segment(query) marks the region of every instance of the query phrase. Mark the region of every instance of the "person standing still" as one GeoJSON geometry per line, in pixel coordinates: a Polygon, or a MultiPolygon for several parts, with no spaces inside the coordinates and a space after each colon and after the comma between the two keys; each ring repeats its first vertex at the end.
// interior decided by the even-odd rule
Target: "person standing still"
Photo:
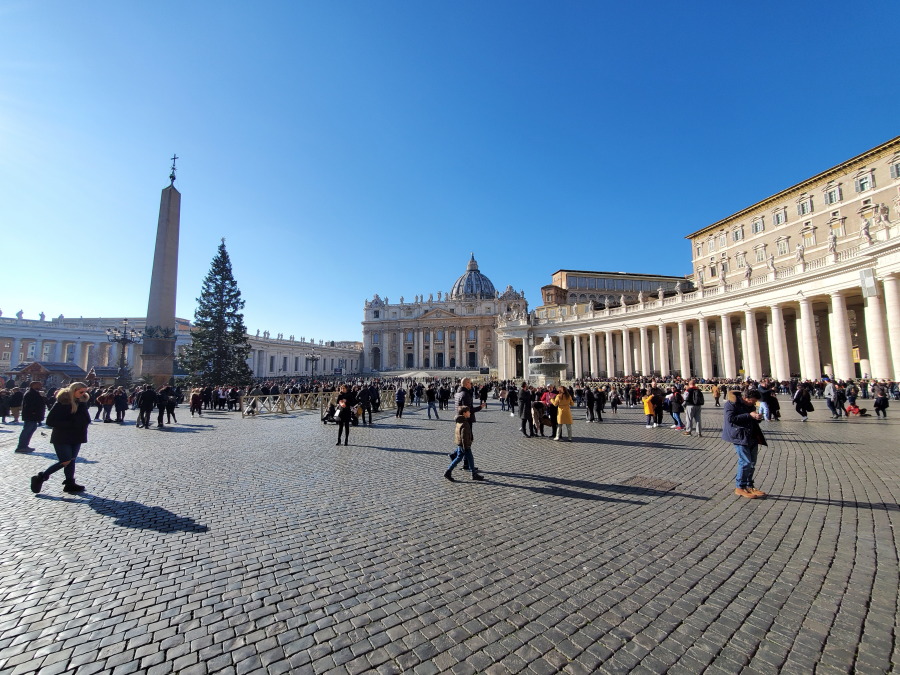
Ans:
{"type": "Polygon", "coordinates": [[[22,408],[22,419],[24,424],[15,452],[22,453],[32,452],[36,449],[29,446],[32,436],[45,417],[46,405],[44,397],[41,393],[42,384],[38,381],[32,381],[27,392],[24,394],[22,408]]]}
{"type": "Polygon", "coordinates": [[[737,454],[737,465],[735,494],[748,499],[764,497],[765,493],[754,486],[754,478],[759,446],[767,444],[758,422],[764,417],[756,411],[756,405],[762,396],[757,389],[749,389],[744,392],[734,391],[734,400],[727,400],[724,407],[722,439],[732,444],[737,454]]]}
{"type": "Polygon", "coordinates": [[[704,401],[703,393],[697,386],[696,380],[692,379],[689,382],[684,398],[684,420],[685,426],[684,435],[691,436],[695,427],[698,436],[702,438],[701,414],[704,401]]]}

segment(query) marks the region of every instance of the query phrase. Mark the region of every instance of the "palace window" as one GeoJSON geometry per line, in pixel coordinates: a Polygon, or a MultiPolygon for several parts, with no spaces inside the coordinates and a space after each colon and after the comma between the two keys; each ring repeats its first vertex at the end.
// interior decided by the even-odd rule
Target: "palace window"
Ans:
{"type": "Polygon", "coordinates": [[[765,262],[766,258],[766,245],[762,245],[755,248],[755,260],[757,263],[761,263],[765,262]]]}
{"type": "Polygon", "coordinates": [[[763,232],[765,228],[764,223],[764,219],[762,216],[752,221],[751,228],[751,233],[756,234],[763,232]]]}
{"type": "Polygon", "coordinates": [[[741,225],[732,230],[732,238],[733,242],[737,242],[743,240],[744,236],[743,226],[741,225]]]}
{"type": "Polygon", "coordinates": [[[863,192],[875,188],[874,171],[872,170],[864,170],[858,173],[854,181],[856,192],[863,192]]]}
{"type": "Polygon", "coordinates": [[[380,318],[380,310],[374,310],[373,313],[373,318],[377,319],[380,318]]]}
{"type": "Polygon", "coordinates": [[[810,222],[806,222],[803,229],[801,231],[801,235],[804,247],[810,247],[816,245],[816,240],[815,229],[817,228],[812,227],[810,222]]]}
{"type": "Polygon", "coordinates": [[[789,238],[785,238],[777,240],[776,245],[777,255],[781,256],[789,254],[789,238]]]}
{"type": "Polygon", "coordinates": [[[895,160],[890,166],[890,175],[892,179],[900,178],[900,160],[895,160]]]}
{"type": "Polygon", "coordinates": [[[710,253],[714,252],[716,249],[716,240],[713,238],[709,238],[707,246],[710,253]]]}
{"type": "Polygon", "coordinates": [[[700,258],[702,255],[702,244],[698,243],[696,246],[696,258],[700,258]]]}
{"type": "Polygon", "coordinates": [[[722,232],[719,236],[718,238],[719,248],[722,249],[726,248],[727,244],[727,237],[726,233],[722,232]]]}
{"type": "Polygon", "coordinates": [[[774,211],[773,217],[774,223],[777,226],[785,223],[787,219],[786,207],[780,207],[774,211]]]}
{"type": "Polygon", "coordinates": [[[814,209],[813,204],[813,197],[810,195],[807,196],[805,195],[798,201],[797,206],[798,215],[803,216],[812,213],[814,209]]]}
{"type": "Polygon", "coordinates": [[[736,254],[736,264],[739,269],[746,267],[746,260],[745,256],[746,256],[745,252],[740,252],[736,254]]]}
{"type": "Polygon", "coordinates": [[[835,204],[842,201],[842,191],[840,186],[833,186],[826,189],[824,198],[827,205],[835,204]]]}
{"type": "Polygon", "coordinates": [[[711,278],[713,278],[717,277],[718,273],[718,269],[716,264],[713,261],[708,268],[709,276],[711,278]]]}

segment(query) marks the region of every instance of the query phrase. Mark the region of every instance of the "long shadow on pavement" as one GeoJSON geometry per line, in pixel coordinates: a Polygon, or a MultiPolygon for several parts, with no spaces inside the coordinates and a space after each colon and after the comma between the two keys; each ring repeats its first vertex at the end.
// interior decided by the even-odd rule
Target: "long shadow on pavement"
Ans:
{"type": "Polygon", "coordinates": [[[853,500],[825,499],[767,493],[766,499],[769,500],[816,504],[846,508],[869,509],[876,510],[900,512],[900,504],[895,503],[877,502],[864,502],[853,500]]]}
{"type": "Polygon", "coordinates": [[[38,494],[37,498],[49,500],[77,503],[85,503],[92,509],[101,515],[115,518],[114,524],[119,526],[138,529],[154,530],[160,532],[182,532],[201,533],[210,531],[207,526],[199,524],[191,518],[177,515],[161,507],[155,506],[150,507],[135,501],[120,501],[96,496],[85,493],[78,499],[38,494]]]}
{"type": "Polygon", "coordinates": [[[571,488],[627,495],[653,497],[670,496],[709,501],[709,497],[677,492],[670,490],[663,490],[637,486],[631,486],[616,484],[598,483],[582,480],[575,480],[535,474],[485,471],[486,475],[496,475],[554,484],[554,486],[540,487],[536,486],[512,485],[514,487],[519,487],[542,493],[586,499],[593,499],[609,501],[621,501],[638,504],[646,504],[647,502],[608,497],[577,492],[571,488]]]}
{"type": "Polygon", "coordinates": [[[365,447],[370,447],[374,449],[390,452],[396,452],[416,454],[424,454],[448,456],[449,452],[422,450],[418,450],[403,448],[389,447],[385,447],[365,445],[365,447]]]}

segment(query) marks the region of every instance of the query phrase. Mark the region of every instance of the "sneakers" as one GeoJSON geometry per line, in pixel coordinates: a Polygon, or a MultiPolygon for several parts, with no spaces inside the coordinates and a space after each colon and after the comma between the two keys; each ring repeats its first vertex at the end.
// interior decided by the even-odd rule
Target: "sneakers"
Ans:
{"type": "Polygon", "coordinates": [[[34,452],[36,448],[28,447],[25,447],[21,448],[16,448],[15,451],[17,453],[27,453],[34,452]]]}
{"type": "Polygon", "coordinates": [[[647,427],[648,429],[653,428],[654,425],[650,424],[646,425],[646,429],[647,427]]]}
{"type": "Polygon", "coordinates": [[[689,431],[683,431],[683,435],[687,436],[691,436],[693,434],[689,431]]]}
{"type": "Polygon", "coordinates": [[[63,491],[67,493],[79,493],[84,491],[85,487],[76,483],[73,481],[65,481],[63,484],[63,491]]]}
{"type": "Polygon", "coordinates": [[[743,497],[749,499],[754,499],[758,497],[758,495],[754,493],[751,489],[745,488],[736,488],[734,492],[735,495],[743,497]]]}
{"type": "Polygon", "coordinates": [[[766,496],[766,493],[754,487],[750,487],[745,489],[750,492],[757,498],[761,498],[766,496]]]}
{"type": "Polygon", "coordinates": [[[657,423],[653,423],[653,428],[657,428],[659,425],[657,423]]]}
{"type": "Polygon", "coordinates": [[[43,482],[46,480],[43,474],[39,473],[31,478],[31,489],[33,493],[37,494],[41,492],[43,482]]]}

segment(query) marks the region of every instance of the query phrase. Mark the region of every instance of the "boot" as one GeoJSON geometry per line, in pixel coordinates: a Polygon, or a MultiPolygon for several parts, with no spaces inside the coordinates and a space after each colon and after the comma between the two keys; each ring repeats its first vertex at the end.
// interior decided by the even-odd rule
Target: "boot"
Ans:
{"type": "Polygon", "coordinates": [[[472,480],[477,481],[484,481],[485,479],[482,475],[477,473],[473,471],[472,476],[472,480]]]}
{"type": "Polygon", "coordinates": [[[31,478],[31,488],[32,492],[36,494],[41,492],[43,482],[47,479],[43,473],[39,473],[31,478]]]}
{"type": "Polygon", "coordinates": [[[63,491],[67,493],[79,493],[84,491],[85,487],[76,483],[74,480],[67,480],[63,482],[63,491]]]}

